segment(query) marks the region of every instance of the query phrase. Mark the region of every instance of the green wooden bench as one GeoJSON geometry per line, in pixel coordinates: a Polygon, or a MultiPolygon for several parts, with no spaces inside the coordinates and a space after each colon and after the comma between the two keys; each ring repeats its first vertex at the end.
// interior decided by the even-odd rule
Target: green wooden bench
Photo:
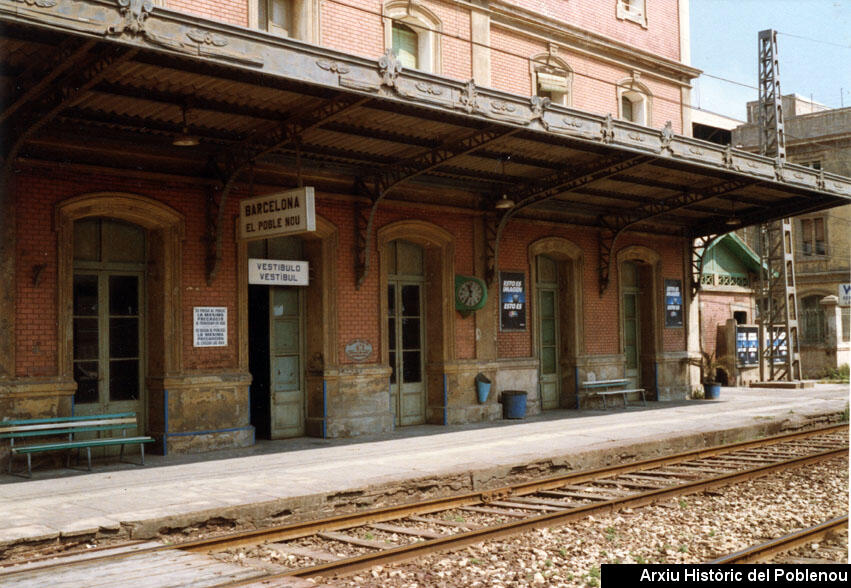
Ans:
{"type": "Polygon", "coordinates": [[[646,406],[645,391],[643,388],[628,389],[624,387],[629,383],[629,379],[612,379],[606,380],[587,381],[582,383],[582,389],[591,390],[593,394],[602,397],[604,405],[604,409],[607,409],[606,397],[613,395],[621,395],[624,403],[624,408],[628,407],[627,395],[631,393],[639,393],[644,406],[646,406]]]}
{"type": "MultiPolygon", "coordinates": [[[[19,420],[0,421],[0,439],[10,439],[9,473],[12,474],[12,462],[15,455],[27,455],[27,476],[32,477],[31,455],[35,453],[86,448],[88,467],[91,472],[91,448],[120,445],[119,461],[123,461],[124,445],[139,445],[141,450],[141,465],[144,465],[144,444],[155,441],[152,437],[144,436],[127,437],[126,432],[130,429],[136,429],[137,425],[135,412],[123,413],[19,420]],[[75,439],[75,434],[86,433],[100,433],[120,430],[123,436],[86,439],[75,439]],[[16,440],[36,440],[40,437],[58,436],[67,434],[67,439],[63,439],[16,445],[16,440]]],[[[70,466],[70,452],[65,465],[70,466]]]]}

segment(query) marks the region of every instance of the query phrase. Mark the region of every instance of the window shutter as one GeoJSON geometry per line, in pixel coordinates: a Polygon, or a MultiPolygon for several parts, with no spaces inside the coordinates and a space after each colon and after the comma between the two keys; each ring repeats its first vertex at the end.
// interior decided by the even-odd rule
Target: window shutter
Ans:
{"type": "Polygon", "coordinates": [[[537,72],[537,81],[539,89],[546,92],[551,92],[568,93],[568,81],[566,76],[562,75],[557,75],[541,72],[537,72]]]}
{"type": "Polygon", "coordinates": [[[403,67],[417,69],[418,67],[418,37],[415,31],[404,25],[394,24],[392,31],[392,47],[403,67]]]}

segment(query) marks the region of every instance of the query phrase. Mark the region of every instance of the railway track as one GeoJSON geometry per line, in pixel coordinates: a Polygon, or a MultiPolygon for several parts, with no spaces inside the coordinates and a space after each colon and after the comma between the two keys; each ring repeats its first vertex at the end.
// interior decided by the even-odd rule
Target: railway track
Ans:
{"type": "Polygon", "coordinates": [[[378,565],[384,565],[519,533],[534,528],[555,526],[596,513],[638,507],[680,495],[696,493],[848,454],[848,425],[841,425],[692,451],[651,459],[513,484],[501,488],[269,528],[167,545],[141,544],[73,557],[77,559],[33,562],[22,568],[0,569],[0,586],[62,585],[63,578],[77,579],[90,572],[96,577],[126,580],[128,573],[143,573],[148,586],[176,585],[187,574],[194,574],[192,586],[234,586],[265,582],[282,582],[288,578],[344,575],[378,565]],[[158,584],[149,572],[155,565],[164,582],[158,584]]]}
{"type": "Polygon", "coordinates": [[[762,563],[770,560],[776,555],[790,551],[800,546],[818,541],[828,536],[836,534],[848,528],[848,515],[834,518],[818,525],[803,529],[776,539],[757,545],[717,559],[708,563],[717,564],[762,563]]]}

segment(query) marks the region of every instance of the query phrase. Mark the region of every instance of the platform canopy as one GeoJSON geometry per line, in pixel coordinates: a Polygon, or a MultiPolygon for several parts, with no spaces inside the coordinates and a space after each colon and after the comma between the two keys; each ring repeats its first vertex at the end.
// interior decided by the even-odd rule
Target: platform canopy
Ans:
{"type": "MultiPolygon", "coordinates": [[[[16,165],[54,167],[207,182],[226,198],[232,186],[295,186],[300,178],[321,192],[359,195],[368,213],[385,200],[402,200],[459,207],[493,214],[498,236],[510,218],[525,217],[600,227],[602,255],[624,229],[702,238],[743,226],[851,202],[851,179],[674,134],[670,127],[654,129],[553,104],[538,97],[520,96],[402,67],[392,54],[366,59],[245,28],[218,23],[163,9],[141,0],[0,0],[0,74],[2,78],[2,153],[8,172],[16,165]],[[504,195],[515,204],[509,209],[495,208],[504,195]],[[175,146],[178,136],[187,140],[198,145],[175,146]]],[[[368,237],[372,218],[367,214],[364,221],[368,237]]]]}

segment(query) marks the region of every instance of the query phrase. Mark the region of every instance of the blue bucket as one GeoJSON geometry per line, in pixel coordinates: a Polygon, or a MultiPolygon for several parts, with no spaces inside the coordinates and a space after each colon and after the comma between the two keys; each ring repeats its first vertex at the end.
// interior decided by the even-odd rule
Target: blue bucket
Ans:
{"type": "Polygon", "coordinates": [[[527,402],[527,393],[524,391],[502,391],[503,417],[506,419],[520,419],[525,418],[527,402]]]}
{"type": "Polygon", "coordinates": [[[491,380],[481,373],[478,373],[475,379],[477,394],[479,403],[483,404],[487,402],[491,386],[491,380]]]}
{"type": "Polygon", "coordinates": [[[720,391],[721,387],[720,383],[704,383],[704,399],[716,399],[720,398],[720,391]]]}

